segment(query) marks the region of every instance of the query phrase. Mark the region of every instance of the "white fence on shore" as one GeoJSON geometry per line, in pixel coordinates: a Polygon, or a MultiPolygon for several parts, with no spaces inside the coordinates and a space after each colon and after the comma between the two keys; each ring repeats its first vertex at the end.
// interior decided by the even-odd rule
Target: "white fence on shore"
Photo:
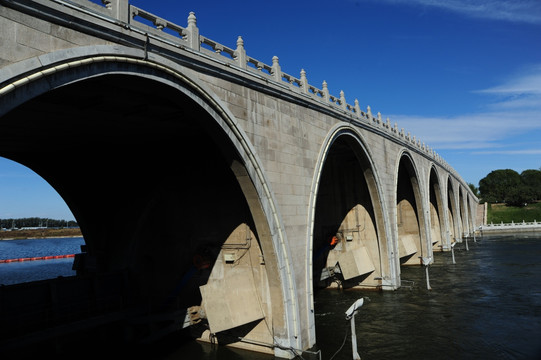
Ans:
{"type": "Polygon", "coordinates": [[[524,221],[516,223],[515,222],[507,223],[494,224],[494,223],[479,226],[478,230],[482,232],[512,232],[517,231],[515,232],[534,231],[541,231],[541,223],[535,220],[532,222],[526,222],[524,221]]]}

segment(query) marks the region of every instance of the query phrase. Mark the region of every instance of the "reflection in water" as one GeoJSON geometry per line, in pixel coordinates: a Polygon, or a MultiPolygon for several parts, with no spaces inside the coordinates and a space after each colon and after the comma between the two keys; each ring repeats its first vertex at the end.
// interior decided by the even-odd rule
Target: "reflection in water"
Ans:
{"type": "MultiPolygon", "coordinates": [[[[356,317],[358,350],[363,359],[541,359],[541,280],[541,237],[501,237],[483,238],[477,243],[470,242],[470,252],[465,251],[463,244],[457,245],[456,262],[453,266],[450,253],[435,253],[435,263],[429,268],[432,291],[426,289],[425,270],[420,267],[402,267],[402,279],[415,281],[412,289],[403,288],[395,292],[339,291],[321,291],[316,296],[316,324],[318,344],[323,352],[323,359],[329,359],[342,343],[349,325],[345,320],[344,311],[359,297],[368,295],[372,301],[363,306],[356,317]]],[[[334,359],[351,359],[351,343],[348,338],[344,347],[334,359]]]]}

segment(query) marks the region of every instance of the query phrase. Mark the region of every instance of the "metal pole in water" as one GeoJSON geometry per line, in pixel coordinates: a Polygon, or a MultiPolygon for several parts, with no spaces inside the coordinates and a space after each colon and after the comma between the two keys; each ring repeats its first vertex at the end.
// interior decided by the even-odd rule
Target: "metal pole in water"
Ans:
{"type": "Polygon", "coordinates": [[[429,258],[424,257],[420,257],[424,266],[425,266],[426,277],[427,287],[428,290],[431,290],[431,288],[429,280],[429,273],[428,268],[432,259],[432,257],[427,257],[429,258]]]}
{"type": "Polygon", "coordinates": [[[454,247],[456,244],[456,240],[455,242],[451,244],[452,260],[453,264],[456,264],[455,260],[454,251],[454,247]]]}
{"type": "MultiPolygon", "coordinates": [[[[357,312],[357,309],[361,307],[364,303],[365,298],[361,298],[354,302],[350,307],[345,313],[346,317],[346,320],[350,320],[351,331],[352,349],[353,360],[361,360],[360,356],[357,350],[357,342],[355,328],[355,321],[354,317],[357,312]]],[[[367,296],[366,298],[369,302],[370,299],[367,296]]]]}
{"type": "Polygon", "coordinates": [[[430,282],[429,281],[429,277],[428,266],[425,266],[426,273],[427,289],[430,290],[431,290],[430,282]]]}
{"type": "Polygon", "coordinates": [[[359,353],[358,355],[357,346],[356,336],[355,327],[355,315],[353,315],[350,320],[351,329],[352,349],[353,356],[353,360],[361,360],[359,353]]]}

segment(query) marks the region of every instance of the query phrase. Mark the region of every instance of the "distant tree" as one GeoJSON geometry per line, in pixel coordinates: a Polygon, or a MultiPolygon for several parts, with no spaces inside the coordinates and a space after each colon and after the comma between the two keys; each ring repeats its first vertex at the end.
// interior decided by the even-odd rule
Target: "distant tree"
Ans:
{"type": "Polygon", "coordinates": [[[479,190],[474,184],[470,183],[468,183],[468,185],[471,190],[476,197],[479,197],[479,190]]]}
{"type": "Polygon", "coordinates": [[[541,200],[541,170],[525,170],[520,174],[522,181],[523,185],[527,188],[528,192],[533,198],[529,201],[534,200],[541,200]]]}
{"type": "Polygon", "coordinates": [[[527,205],[527,203],[532,202],[533,196],[529,188],[523,184],[518,185],[520,186],[513,187],[509,189],[506,195],[505,201],[506,205],[510,206],[514,206],[521,207],[527,205]]]}
{"type": "Polygon", "coordinates": [[[53,228],[74,227],[78,227],[77,221],[69,220],[71,221],[46,218],[31,217],[33,218],[18,218],[0,219],[0,229],[3,228],[7,229],[16,228],[16,229],[26,227],[46,227],[53,228]]]}
{"type": "Polygon", "coordinates": [[[516,171],[509,169],[505,169],[503,170],[495,170],[490,173],[484,178],[479,181],[479,188],[480,194],[483,200],[491,203],[500,202],[506,202],[506,197],[510,189],[519,187],[522,183],[521,176],[516,171]]]}

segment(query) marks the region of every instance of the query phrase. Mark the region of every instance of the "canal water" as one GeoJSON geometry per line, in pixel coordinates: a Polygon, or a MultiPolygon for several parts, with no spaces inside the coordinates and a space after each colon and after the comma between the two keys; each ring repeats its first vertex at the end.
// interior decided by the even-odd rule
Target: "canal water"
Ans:
{"type": "MultiPolygon", "coordinates": [[[[12,240],[0,240],[0,260],[62,255],[74,254],[82,252],[80,246],[85,243],[82,237],[74,238],[58,238],[36,239],[12,240]]],[[[70,276],[75,275],[75,271],[72,270],[73,258],[65,258],[63,259],[55,259],[4,263],[0,263],[0,285],[9,285],[24,282],[41,280],[53,278],[60,276],[70,276]]]]}
{"type": "MultiPolygon", "coordinates": [[[[317,338],[322,360],[341,360],[352,359],[350,325],[343,314],[359,297],[369,297],[371,302],[365,302],[355,317],[358,351],[362,360],[394,359],[541,359],[541,235],[497,236],[478,238],[476,243],[470,240],[468,252],[463,242],[455,247],[456,264],[452,263],[451,253],[435,253],[435,264],[428,267],[431,289],[427,291],[425,271],[422,267],[402,267],[401,274],[405,286],[398,290],[385,292],[328,290],[318,291],[315,296],[315,314],[317,338]]],[[[74,259],[62,259],[0,264],[0,284],[37,280],[44,277],[67,276],[74,274],[70,267],[74,259]]],[[[33,256],[46,256],[53,247],[55,255],[79,252],[82,238],[74,239],[53,239],[0,241],[0,259],[33,256]]],[[[191,342],[161,354],[160,359],[237,359],[242,360],[271,359],[271,357],[227,348],[191,342]]]]}
{"type": "MultiPolygon", "coordinates": [[[[339,349],[344,339],[349,324],[345,321],[344,312],[358,297],[367,296],[372,300],[364,304],[356,316],[356,329],[359,355],[365,359],[541,359],[541,236],[530,236],[483,237],[476,242],[469,241],[469,251],[465,251],[465,242],[454,247],[456,264],[452,263],[451,253],[435,253],[435,264],[429,266],[429,277],[432,290],[427,290],[425,270],[419,267],[401,267],[401,278],[413,282],[412,288],[404,287],[394,292],[337,291],[324,291],[316,294],[316,324],[318,344],[326,352],[322,359],[329,359],[335,349],[339,349]]],[[[347,338],[345,346],[334,359],[352,359],[351,342],[347,338]]]]}

